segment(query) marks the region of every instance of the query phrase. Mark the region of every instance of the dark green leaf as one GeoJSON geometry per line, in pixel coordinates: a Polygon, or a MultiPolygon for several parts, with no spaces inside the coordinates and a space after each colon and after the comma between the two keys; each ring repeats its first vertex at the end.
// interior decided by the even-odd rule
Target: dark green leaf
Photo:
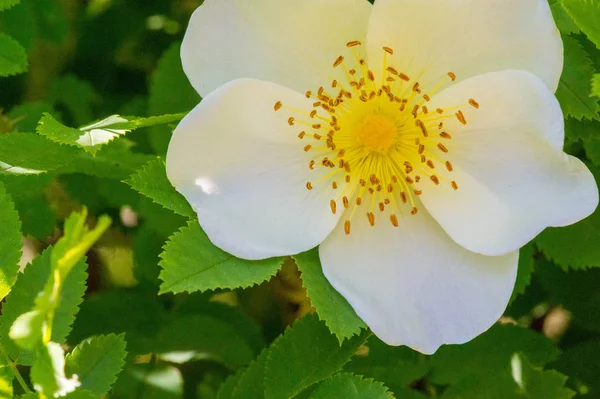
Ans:
{"type": "Polygon", "coordinates": [[[160,159],[156,159],[149,163],[130,177],[125,183],[129,185],[135,190],[148,197],[156,203],[181,215],[191,218],[195,218],[195,213],[184,197],[176,191],[167,178],[164,161],[160,159]]]}
{"type": "Polygon", "coordinates": [[[519,259],[517,276],[511,300],[512,301],[519,295],[523,294],[531,281],[531,276],[533,272],[535,263],[534,260],[535,247],[532,242],[531,242],[520,249],[519,255],[519,259]]]}
{"type": "Polygon", "coordinates": [[[185,315],[173,319],[165,323],[157,338],[155,352],[162,354],[167,354],[171,352],[186,352],[192,358],[211,358],[220,362],[234,370],[248,364],[254,357],[254,352],[244,337],[231,325],[214,317],[203,315],[185,315]]]}
{"type": "Polygon", "coordinates": [[[21,73],[26,71],[28,64],[26,52],[20,44],[9,36],[2,33],[0,33],[0,76],[9,76],[21,73]]]}
{"type": "Polygon", "coordinates": [[[364,323],[358,316],[343,296],[336,291],[327,280],[323,273],[317,249],[313,250],[293,256],[302,274],[302,280],[312,304],[316,309],[320,319],[324,321],[332,332],[336,335],[341,342],[345,339],[360,333],[361,329],[366,327],[364,323]]]}
{"type": "Polygon", "coordinates": [[[536,365],[542,365],[555,359],[557,355],[557,350],[549,339],[538,333],[522,328],[510,325],[495,325],[489,330],[473,340],[463,345],[447,345],[442,347],[431,357],[432,371],[430,377],[431,381],[442,385],[456,383],[465,378],[473,379],[483,375],[491,375],[495,373],[502,373],[509,369],[512,356],[518,352],[524,353],[536,365]]]}
{"type": "Polygon", "coordinates": [[[600,97],[600,74],[596,74],[593,76],[592,83],[592,95],[598,97],[600,97]]]}
{"type": "Polygon", "coordinates": [[[161,254],[161,293],[170,292],[174,293],[213,290],[219,288],[231,289],[250,286],[265,281],[275,274],[281,265],[281,259],[275,258],[258,261],[251,261],[239,259],[215,247],[201,229],[197,221],[193,220],[188,225],[172,236],[161,254]]]}
{"type": "Polygon", "coordinates": [[[151,364],[129,364],[122,372],[111,394],[111,399],[149,398],[154,399],[181,399],[183,394],[183,378],[180,371],[176,368],[172,366],[164,364],[151,364]]]}
{"type": "Polygon", "coordinates": [[[56,144],[39,135],[27,133],[10,133],[0,135],[0,173],[15,174],[39,174],[45,171],[58,169],[72,161],[75,154],[75,150],[69,147],[56,144]]]}
{"type": "MultiPolygon", "coordinates": [[[[157,68],[152,78],[149,90],[150,93],[148,115],[154,115],[187,112],[197,105],[200,101],[200,97],[192,87],[183,71],[181,64],[180,51],[180,43],[176,42],[171,45],[161,58],[157,68]]],[[[167,126],[157,126],[152,128],[150,137],[150,141],[154,149],[158,154],[162,154],[166,153],[167,146],[171,136],[172,129],[167,126]]]]}
{"type": "Polygon", "coordinates": [[[359,352],[344,368],[345,371],[365,376],[382,382],[394,392],[397,392],[407,387],[412,383],[424,377],[430,370],[426,357],[415,351],[405,346],[395,347],[389,346],[375,336],[371,336],[365,345],[368,350],[359,352]]]}
{"type": "Polygon", "coordinates": [[[556,362],[552,364],[552,367],[569,376],[568,385],[578,392],[578,397],[591,399],[600,397],[600,380],[598,377],[598,370],[597,366],[600,355],[600,341],[591,341],[569,348],[563,352],[556,362]]]}

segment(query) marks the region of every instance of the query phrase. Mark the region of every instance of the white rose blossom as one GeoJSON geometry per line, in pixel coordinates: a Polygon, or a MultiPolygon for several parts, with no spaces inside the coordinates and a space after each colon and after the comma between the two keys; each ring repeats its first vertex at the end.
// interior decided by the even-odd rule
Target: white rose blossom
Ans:
{"type": "Polygon", "coordinates": [[[200,224],[214,245],[240,258],[252,260],[299,253],[318,246],[324,274],[378,337],[390,345],[406,345],[429,355],[444,343],[465,343],[489,328],[504,312],[515,282],[519,249],[548,226],[566,226],[591,214],[598,204],[598,191],[593,176],[581,161],[563,152],[564,127],[562,111],[554,95],[563,66],[563,46],[546,0],[377,0],[373,6],[365,0],[207,0],[193,13],[181,50],[184,72],[204,100],[185,117],[173,133],[167,156],[167,177],[196,210],[200,224]]]}

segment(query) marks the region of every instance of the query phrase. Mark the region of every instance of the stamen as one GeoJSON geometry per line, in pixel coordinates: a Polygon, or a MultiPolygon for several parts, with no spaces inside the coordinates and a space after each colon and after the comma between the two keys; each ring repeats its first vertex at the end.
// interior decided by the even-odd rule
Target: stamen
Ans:
{"type": "Polygon", "coordinates": [[[399,225],[397,217],[395,214],[391,214],[390,216],[390,220],[392,224],[394,227],[398,227],[399,225]]]}
{"type": "Polygon", "coordinates": [[[274,105],[274,110],[277,111],[283,106],[282,102],[281,101],[277,101],[274,105]]]}
{"type": "Polygon", "coordinates": [[[479,104],[473,99],[469,99],[468,103],[472,106],[477,109],[479,108],[479,104]]]}
{"type": "Polygon", "coordinates": [[[334,69],[335,68],[342,64],[344,60],[344,57],[340,55],[335,61],[333,65],[334,69]]]}
{"type": "Polygon", "coordinates": [[[370,225],[373,226],[375,225],[375,216],[372,212],[368,212],[367,215],[368,220],[370,225]]]}
{"type": "Polygon", "coordinates": [[[350,233],[351,228],[351,224],[350,220],[346,220],[344,223],[344,230],[346,235],[349,235],[350,233]]]}
{"type": "Polygon", "coordinates": [[[395,54],[394,53],[393,49],[389,48],[391,47],[385,47],[384,45],[383,49],[385,52],[391,55],[395,54]]]}
{"type": "Polygon", "coordinates": [[[351,47],[358,46],[356,45],[361,45],[361,42],[359,41],[351,41],[347,43],[346,46],[350,48],[351,47]]]}
{"type": "Polygon", "coordinates": [[[456,116],[459,121],[464,125],[468,124],[467,123],[467,122],[462,111],[459,110],[459,111],[455,113],[456,116]]]}
{"type": "Polygon", "coordinates": [[[330,199],[330,204],[331,210],[333,214],[336,214],[336,201],[332,199],[331,201],[330,199]]]}

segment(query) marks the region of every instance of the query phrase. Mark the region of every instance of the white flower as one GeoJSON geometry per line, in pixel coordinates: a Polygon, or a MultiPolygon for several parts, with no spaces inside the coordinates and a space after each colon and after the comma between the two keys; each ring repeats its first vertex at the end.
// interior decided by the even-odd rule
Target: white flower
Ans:
{"type": "Polygon", "coordinates": [[[390,345],[407,345],[424,353],[432,353],[443,343],[464,343],[489,328],[503,312],[510,297],[517,271],[518,249],[547,227],[573,224],[593,212],[599,200],[595,181],[583,162],[562,152],[564,138],[563,115],[554,94],[562,68],[562,43],[546,0],[377,0],[372,7],[366,0],[208,0],[193,14],[181,51],[185,73],[204,99],[176,128],[167,155],[168,178],[196,209],[200,224],[215,245],[240,258],[257,259],[300,253],[318,245],[325,276],[377,335],[390,345]]]}

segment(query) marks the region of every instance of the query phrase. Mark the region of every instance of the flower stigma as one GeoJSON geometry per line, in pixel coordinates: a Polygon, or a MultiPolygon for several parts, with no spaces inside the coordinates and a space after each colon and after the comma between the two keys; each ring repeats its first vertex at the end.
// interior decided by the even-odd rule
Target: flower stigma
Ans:
{"type": "Polygon", "coordinates": [[[355,48],[362,45],[358,40],[346,43],[352,54],[357,68],[350,69],[343,55],[338,56],[333,63],[333,68],[342,68],[346,81],[334,80],[326,86],[321,86],[314,92],[310,90],[305,93],[306,98],[314,100],[311,110],[297,110],[278,101],[273,105],[276,112],[283,108],[294,113],[287,120],[289,126],[300,127],[298,137],[302,142],[302,150],[315,154],[308,164],[308,169],[327,168],[328,173],[314,181],[306,181],[306,189],[313,190],[317,185],[326,184],[331,193],[330,207],[333,214],[344,210],[344,230],[347,235],[351,233],[351,222],[357,212],[364,214],[371,226],[375,226],[377,219],[385,216],[393,226],[398,227],[399,217],[405,213],[415,215],[419,212],[417,196],[422,195],[425,181],[433,182],[433,187],[448,183],[455,191],[459,189],[458,183],[451,177],[454,167],[448,156],[452,146],[452,134],[444,126],[444,120],[454,118],[464,125],[468,123],[461,108],[467,107],[480,108],[479,104],[474,98],[463,104],[447,108],[428,109],[431,98],[440,88],[456,80],[456,75],[451,71],[434,87],[427,90],[406,74],[388,64],[387,57],[395,52],[391,47],[383,47],[383,63],[380,76],[376,77],[364,59],[360,58],[355,48]]]}

